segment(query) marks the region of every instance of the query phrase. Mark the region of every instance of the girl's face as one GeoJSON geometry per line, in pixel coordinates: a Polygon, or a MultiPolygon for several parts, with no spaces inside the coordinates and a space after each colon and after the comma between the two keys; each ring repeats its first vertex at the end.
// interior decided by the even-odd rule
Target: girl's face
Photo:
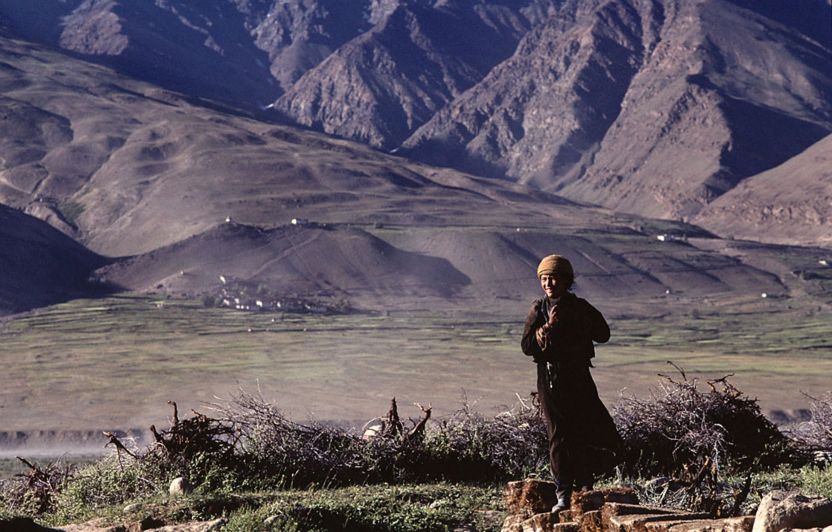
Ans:
{"type": "Polygon", "coordinates": [[[568,290],[568,282],[563,276],[557,275],[544,274],[540,276],[541,286],[548,298],[559,298],[568,290]]]}

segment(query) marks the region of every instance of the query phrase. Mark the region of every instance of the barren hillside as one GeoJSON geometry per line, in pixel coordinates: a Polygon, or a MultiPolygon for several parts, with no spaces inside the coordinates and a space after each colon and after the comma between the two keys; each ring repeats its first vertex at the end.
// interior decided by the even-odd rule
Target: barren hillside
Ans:
{"type": "MultiPolygon", "coordinates": [[[[243,111],[274,123],[289,122],[398,153],[423,162],[523,184],[621,212],[670,219],[689,219],[748,178],[779,166],[832,132],[832,8],[825,0],[591,0],[464,1],[460,0],[224,0],[216,2],[93,0],[0,0],[0,25],[17,36],[71,52],[77,58],[110,66],[122,73],[181,94],[194,103],[243,111]]],[[[808,217],[794,216],[788,233],[812,235],[817,231],[808,217]]],[[[766,217],[745,235],[766,240],[766,217]]],[[[789,209],[813,199],[789,192],[789,209]]],[[[745,223],[739,210],[722,210],[722,218],[736,212],[738,224],[745,223]]],[[[94,165],[101,153],[91,148],[87,164],[94,165]]],[[[816,204],[820,218],[828,217],[829,207],[816,204]]],[[[58,142],[37,133],[35,143],[58,142]]],[[[746,204],[766,202],[764,195],[746,204]]]]}
{"type": "MultiPolygon", "coordinates": [[[[591,297],[642,298],[711,294],[742,299],[758,298],[760,294],[816,293],[791,276],[788,256],[803,254],[788,248],[758,251],[765,266],[743,262],[726,243],[693,225],[648,219],[578,203],[531,186],[420,164],[358,143],[195,105],[182,95],[29,42],[0,37],[0,101],[4,132],[1,140],[0,202],[40,218],[95,252],[116,261],[95,275],[123,288],[195,297],[220,293],[222,277],[285,294],[345,299],[358,308],[488,308],[496,312],[513,312],[537,291],[532,273],[538,257],[556,251],[572,256],[580,273],[579,289],[591,297]]],[[[644,24],[636,36],[629,29],[655,15],[620,2],[597,11],[590,26],[541,26],[521,47],[538,43],[551,30],[552,45],[580,40],[584,30],[598,43],[626,42],[634,60],[643,61],[660,31],[657,24],[644,24]]],[[[574,86],[597,82],[612,71],[598,47],[586,57],[579,52],[562,66],[584,64],[574,86]]],[[[602,117],[604,108],[591,105],[585,110],[596,118],[580,123],[580,115],[539,124],[555,139],[564,123],[584,124],[568,135],[586,135],[602,117]]],[[[825,167],[823,142],[795,162],[796,168],[825,167]]],[[[104,258],[74,268],[82,281],[104,258]]],[[[813,169],[805,174],[806,188],[818,197],[813,169]]],[[[66,280],[65,293],[77,293],[83,283],[66,280]]],[[[37,254],[37,247],[23,247],[18,255],[37,254]]],[[[529,54],[528,58],[543,69],[543,58],[529,54]]],[[[625,80],[640,75],[632,70],[621,73],[625,80]]],[[[713,224],[719,232],[732,222],[713,224]]],[[[27,297],[25,286],[12,296],[27,297]]],[[[505,64],[491,72],[496,80],[505,64]]],[[[576,19],[590,21],[575,10],[576,19]]]]}
{"type": "Polygon", "coordinates": [[[705,227],[724,235],[745,239],[756,239],[784,244],[793,243],[815,244],[829,246],[832,242],[832,156],[832,136],[827,136],[803,152],[779,166],[748,179],[709,205],[697,216],[696,221],[705,227]]]}
{"type": "Polygon", "coordinates": [[[613,214],[579,207],[557,197],[520,186],[488,181],[450,170],[432,168],[384,154],[356,143],[329,139],[324,136],[226,114],[188,104],[176,94],[124,78],[104,69],[14,40],[1,39],[0,50],[5,60],[2,82],[5,135],[0,144],[4,153],[0,179],[0,202],[26,209],[107,256],[136,254],[179,241],[230,219],[266,227],[284,224],[297,217],[326,222],[401,223],[531,223],[554,219],[580,226],[583,220],[610,221],[613,214]]]}

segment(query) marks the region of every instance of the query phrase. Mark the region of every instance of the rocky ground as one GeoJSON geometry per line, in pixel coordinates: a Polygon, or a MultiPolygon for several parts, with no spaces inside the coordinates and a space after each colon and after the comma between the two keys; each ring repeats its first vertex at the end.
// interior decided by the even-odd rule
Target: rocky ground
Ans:
{"type": "MultiPolygon", "coordinates": [[[[503,524],[502,532],[647,532],[707,532],[711,531],[738,532],[770,532],[786,530],[819,531],[832,530],[832,500],[819,497],[806,497],[798,493],[772,492],[764,497],[755,514],[735,517],[715,518],[708,513],[684,512],[677,509],[640,505],[635,491],[630,488],[613,488],[573,493],[571,507],[557,515],[549,511],[557,501],[554,483],[537,480],[510,482],[506,491],[506,507],[510,515],[503,524]]],[[[740,508],[741,500],[735,507],[740,508]]]]}

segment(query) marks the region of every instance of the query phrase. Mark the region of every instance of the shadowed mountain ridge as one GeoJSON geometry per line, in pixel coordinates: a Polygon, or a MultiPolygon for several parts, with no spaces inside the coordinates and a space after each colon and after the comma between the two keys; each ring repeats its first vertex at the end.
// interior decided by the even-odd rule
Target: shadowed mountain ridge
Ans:
{"type": "Polygon", "coordinates": [[[18,312],[67,300],[104,292],[102,287],[88,281],[93,271],[106,263],[105,259],[93,253],[42,221],[11,208],[0,205],[0,295],[0,315],[13,312],[18,312]]]}
{"type": "Polygon", "coordinates": [[[518,41],[536,21],[537,11],[531,9],[536,2],[470,2],[448,1],[431,5],[414,2],[401,3],[369,31],[346,44],[304,75],[274,105],[293,121],[333,134],[387,149],[395,148],[418,127],[465,90],[479,82],[492,67],[512,54],[518,41]]]}
{"type": "Polygon", "coordinates": [[[696,218],[696,222],[719,233],[742,239],[756,239],[763,233],[767,241],[785,244],[798,241],[813,241],[821,245],[829,245],[832,241],[832,234],[829,207],[832,203],[832,134],[781,165],[748,179],[707,206],[696,218]]]}

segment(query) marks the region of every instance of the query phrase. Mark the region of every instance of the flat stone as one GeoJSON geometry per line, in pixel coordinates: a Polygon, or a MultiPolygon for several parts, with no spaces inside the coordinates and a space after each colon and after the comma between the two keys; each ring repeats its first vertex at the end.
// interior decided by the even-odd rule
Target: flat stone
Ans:
{"type": "Polygon", "coordinates": [[[525,532],[580,532],[578,524],[573,522],[569,523],[560,523],[557,516],[550,512],[546,512],[537,514],[521,522],[520,527],[520,531],[525,532]]]}
{"type": "Polygon", "coordinates": [[[516,515],[511,515],[506,518],[502,525],[501,532],[522,532],[522,527],[521,523],[526,519],[523,515],[515,514],[516,515]]]}
{"type": "Polygon", "coordinates": [[[660,523],[652,523],[645,525],[648,532],[658,531],[679,532],[751,532],[754,522],[754,516],[742,516],[742,517],[719,519],[687,520],[674,523],[667,523],[663,525],[660,523]]]}
{"type": "Polygon", "coordinates": [[[165,526],[146,530],[149,532],[212,532],[220,530],[227,522],[225,518],[220,518],[211,521],[195,522],[191,522],[165,526]]]}
{"type": "Polygon", "coordinates": [[[687,521],[709,519],[709,514],[693,513],[667,513],[665,514],[634,514],[616,515],[610,516],[608,521],[603,521],[604,531],[627,532],[663,532],[668,530],[668,525],[677,524],[681,522],[687,521]]]}
{"type": "Polygon", "coordinates": [[[581,491],[573,493],[571,501],[571,509],[575,518],[584,512],[598,510],[606,503],[638,504],[639,500],[634,489],[626,487],[614,487],[597,490],[585,491],[581,491]]]}
{"type": "Polygon", "coordinates": [[[521,525],[523,532],[548,532],[553,529],[554,529],[555,525],[559,525],[558,517],[550,512],[543,513],[539,513],[523,521],[521,525]]]}
{"type": "Polygon", "coordinates": [[[601,510],[595,510],[593,511],[589,511],[582,514],[577,521],[578,523],[580,532],[603,532],[603,527],[602,514],[601,510]]]}
{"type": "Polygon", "coordinates": [[[775,532],[783,529],[827,527],[832,524],[832,500],[819,497],[808,497],[795,492],[774,491],[767,494],[760,503],[755,518],[753,532],[775,532]]]}
{"type": "Polygon", "coordinates": [[[608,521],[611,516],[629,515],[634,514],[638,515],[655,514],[671,514],[675,511],[662,508],[620,503],[607,503],[601,509],[604,522],[608,521]]]}
{"type": "Polygon", "coordinates": [[[603,492],[599,490],[588,491],[574,492],[571,501],[571,510],[577,515],[590,511],[598,510],[605,504],[606,500],[603,492]]]}

